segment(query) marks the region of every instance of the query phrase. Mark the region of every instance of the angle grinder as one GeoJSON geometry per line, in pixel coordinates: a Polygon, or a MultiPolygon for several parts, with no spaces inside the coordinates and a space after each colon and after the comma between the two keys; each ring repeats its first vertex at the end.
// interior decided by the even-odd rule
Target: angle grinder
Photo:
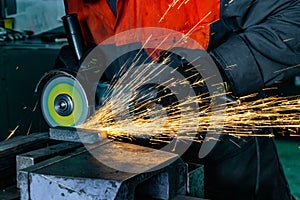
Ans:
{"type": "Polygon", "coordinates": [[[75,126],[84,123],[90,115],[89,111],[89,107],[88,98],[84,89],[78,80],[71,75],[67,76],[68,75],[59,74],[61,75],[56,75],[51,78],[44,87],[41,96],[41,109],[44,117],[46,121],[51,127],[60,126],[75,126]]]}

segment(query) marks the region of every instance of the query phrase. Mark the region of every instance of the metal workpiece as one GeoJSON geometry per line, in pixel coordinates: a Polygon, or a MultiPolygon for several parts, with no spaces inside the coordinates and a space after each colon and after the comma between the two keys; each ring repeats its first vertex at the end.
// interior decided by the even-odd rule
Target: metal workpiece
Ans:
{"type": "Polygon", "coordinates": [[[50,139],[63,141],[72,142],[79,142],[85,144],[91,144],[100,143],[100,138],[101,136],[99,132],[93,130],[89,130],[80,128],[70,127],[54,127],[49,129],[49,135],[50,139]]]}
{"type": "Polygon", "coordinates": [[[82,143],[66,142],[62,142],[62,143],[50,146],[25,153],[16,156],[16,165],[17,185],[18,189],[19,187],[19,183],[18,179],[19,173],[20,170],[34,165],[40,162],[59,155],[64,155],[80,147],[82,147],[82,143]]]}
{"type": "Polygon", "coordinates": [[[93,149],[93,152],[89,151],[79,151],[71,156],[69,155],[64,158],[58,159],[51,159],[20,171],[21,200],[25,200],[29,199],[34,200],[47,199],[52,200],[68,199],[77,200],[94,199],[92,200],[111,199],[117,200],[126,199],[145,199],[149,198],[160,199],[170,199],[178,195],[185,195],[187,191],[187,165],[176,155],[171,153],[158,151],[155,154],[152,149],[131,144],[114,142],[101,145],[93,149]],[[133,166],[145,167],[145,170],[139,173],[131,173],[113,168],[122,166],[133,166]],[[103,152],[104,149],[110,149],[108,145],[115,145],[123,151],[117,151],[115,156],[110,155],[109,151],[103,152]],[[105,159],[102,155],[110,156],[111,163],[118,163],[113,166],[109,166],[105,159]],[[123,152],[126,151],[133,155],[124,157],[123,152]],[[159,158],[155,158],[158,154],[159,158]]]}

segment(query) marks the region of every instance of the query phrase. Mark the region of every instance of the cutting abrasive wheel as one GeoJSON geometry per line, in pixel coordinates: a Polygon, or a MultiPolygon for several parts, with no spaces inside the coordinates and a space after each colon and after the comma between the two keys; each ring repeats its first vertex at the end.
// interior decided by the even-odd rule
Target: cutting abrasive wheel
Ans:
{"type": "Polygon", "coordinates": [[[48,124],[52,127],[59,126],[75,126],[84,123],[87,119],[89,115],[89,109],[88,99],[84,90],[78,80],[71,76],[61,75],[56,75],[49,80],[43,89],[41,100],[41,107],[43,115],[48,124]]]}

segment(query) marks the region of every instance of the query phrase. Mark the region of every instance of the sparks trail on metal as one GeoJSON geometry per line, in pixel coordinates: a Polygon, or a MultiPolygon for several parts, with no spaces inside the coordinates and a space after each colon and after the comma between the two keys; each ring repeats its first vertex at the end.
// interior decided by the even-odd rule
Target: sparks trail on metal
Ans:
{"type": "MultiPolygon", "coordinates": [[[[165,138],[192,139],[202,139],[196,137],[195,133],[190,130],[197,126],[197,132],[213,133],[217,131],[221,134],[226,134],[238,137],[245,136],[260,136],[273,137],[273,134],[254,134],[253,131],[265,128],[292,128],[296,129],[300,128],[300,96],[286,97],[275,96],[249,101],[258,94],[253,94],[239,98],[234,102],[228,102],[224,105],[219,105],[216,109],[226,107],[226,112],[224,116],[216,116],[216,112],[212,112],[212,107],[211,103],[207,103],[212,96],[208,97],[206,93],[187,97],[183,100],[165,107],[158,106],[159,110],[148,105],[155,104],[170,95],[176,94],[168,94],[157,99],[150,99],[138,107],[132,108],[130,104],[137,94],[127,91],[129,87],[135,92],[144,82],[150,82],[155,77],[163,74],[167,67],[163,63],[153,67],[155,61],[147,64],[145,62],[143,70],[134,70],[137,66],[141,57],[139,54],[129,68],[126,70],[125,64],[113,81],[107,93],[113,95],[107,98],[103,106],[84,124],[80,127],[103,131],[115,138],[122,137],[131,139],[135,136],[142,136],[146,135],[151,136],[153,142],[162,141],[169,141],[165,138]],[[220,118],[224,117],[224,120],[216,121],[212,123],[212,117],[216,118],[220,118]],[[188,105],[197,104],[200,108],[196,110],[188,105]],[[140,112],[141,108],[145,108],[143,112],[140,112]],[[195,118],[199,118],[195,124],[195,118]],[[126,81],[126,85],[122,84],[126,81]]],[[[188,77],[183,80],[170,79],[161,84],[167,87],[185,84],[187,85],[192,84],[188,81],[192,77],[188,77]]],[[[191,85],[204,84],[207,79],[202,79],[191,85]]],[[[220,96],[230,94],[217,94],[220,96]]],[[[297,133],[292,136],[299,136],[297,133]]]]}
{"type": "MultiPolygon", "coordinates": [[[[228,102],[223,105],[219,105],[219,109],[226,109],[225,116],[215,116],[217,112],[212,112],[212,104],[208,102],[212,96],[208,97],[206,93],[188,97],[174,105],[174,104],[158,109],[154,109],[148,106],[149,104],[161,101],[150,100],[142,105],[129,111],[129,102],[134,98],[134,94],[126,92],[127,88],[131,88],[133,92],[138,89],[143,82],[151,81],[152,76],[159,75],[163,73],[165,69],[164,65],[170,57],[165,58],[164,62],[153,68],[154,62],[147,64],[143,63],[146,67],[138,73],[131,69],[135,68],[141,56],[141,50],[136,56],[128,70],[125,63],[119,74],[115,75],[111,85],[107,93],[114,95],[107,98],[103,106],[84,124],[81,127],[103,131],[115,138],[122,137],[132,139],[133,136],[140,136],[147,135],[154,136],[151,141],[156,142],[166,141],[167,138],[200,139],[204,139],[200,137],[194,137],[197,135],[191,132],[191,128],[197,127],[197,132],[213,133],[218,130],[220,134],[226,134],[238,137],[245,136],[260,136],[273,137],[273,134],[254,134],[253,131],[263,128],[300,128],[300,119],[299,115],[300,107],[300,103],[299,96],[289,97],[271,97],[250,101],[248,100],[256,94],[238,98],[235,102],[228,102]],[[199,106],[196,111],[187,105],[196,104],[199,106]],[[212,118],[213,114],[215,118],[224,118],[224,120],[217,120],[212,124],[212,118]],[[122,84],[127,78],[131,80],[126,86],[122,84]],[[143,113],[139,111],[141,107],[147,107],[143,113]],[[197,123],[193,120],[196,116],[198,118],[197,123]],[[147,118],[146,116],[152,116],[147,118]]],[[[166,87],[179,85],[189,84],[193,87],[205,84],[207,79],[202,79],[197,82],[189,83],[190,76],[182,80],[177,81],[171,78],[163,83],[166,87]]],[[[175,8],[180,9],[182,5],[187,4],[190,0],[173,0],[164,13],[159,22],[163,21],[171,9],[175,8]]],[[[212,12],[209,12],[189,31],[173,46],[175,46],[183,42],[192,34],[195,29],[212,12]]],[[[151,53],[155,53],[169,36],[166,36],[164,40],[151,53]]],[[[236,65],[232,65],[227,68],[228,71],[236,65]]],[[[145,43],[150,42],[151,34],[145,43]]],[[[229,94],[218,94],[218,96],[230,95],[229,94]]],[[[298,136],[297,132],[292,136],[298,136]]],[[[149,53],[149,57],[153,56],[149,53]]]]}

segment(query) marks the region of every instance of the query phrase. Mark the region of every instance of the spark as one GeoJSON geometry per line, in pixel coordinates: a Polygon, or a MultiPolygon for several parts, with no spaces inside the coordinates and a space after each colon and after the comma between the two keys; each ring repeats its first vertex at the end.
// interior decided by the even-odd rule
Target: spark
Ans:
{"type": "MultiPolygon", "coordinates": [[[[173,8],[178,4],[180,0],[173,0],[173,1],[172,3],[168,5],[168,7],[161,18],[160,17],[159,23],[161,23],[165,18],[172,8],[173,8]]],[[[183,0],[179,5],[177,8],[179,10],[183,5],[188,3],[190,0],[183,0]]]]}
{"type": "Polygon", "coordinates": [[[230,141],[238,147],[241,148],[241,146],[231,139],[229,139],[230,141]]]}
{"type": "Polygon", "coordinates": [[[290,38],[283,40],[283,42],[287,42],[295,39],[296,38],[290,38]]]}
{"type": "MultiPolygon", "coordinates": [[[[199,132],[225,134],[237,137],[248,136],[256,136],[273,137],[273,134],[253,133],[255,131],[267,128],[300,128],[300,120],[299,116],[300,108],[300,96],[286,97],[274,96],[261,99],[253,100],[258,94],[256,93],[241,97],[232,102],[227,102],[221,105],[213,106],[209,99],[227,95],[231,93],[218,94],[214,94],[209,97],[205,94],[199,94],[195,96],[188,96],[182,100],[164,107],[158,104],[164,99],[177,94],[166,94],[158,98],[150,99],[144,102],[139,99],[145,99],[148,93],[144,94],[140,97],[135,92],[145,83],[150,82],[159,76],[165,74],[167,68],[162,63],[154,67],[154,61],[149,63],[145,63],[144,68],[140,70],[136,70],[137,65],[142,56],[135,56],[135,59],[127,70],[118,75],[118,79],[113,81],[107,92],[108,96],[103,105],[87,122],[80,127],[104,132],[111,137],[116,139],[123,138],[134,140],[134,137],[141,137],[148,136],[152,143],[161,142],[167,142],[173,138],[198,140],[195,132],[199,132]],[[134,99],[143,102],[139,105],[133,105],[134,99]],[[224,109],[225,106],[226,112],[223,114],[215,111],[224,109]],[[199,107],[196,110],[190,106],[195,104],[199,107]],[[212,122],[212,118],[217,120],[212,122]]],[[[182,80],[178,80],[171,78],[162,83],[167,88],[174,87],[184,84],[190,84],[191,86],[204,85],[208,78],[203,78],[191,84],[189,80],[195,76],[194,74],[182,80]]],[[[159,89],[156,85],[153,89],[159,89]]],[[[173,74],[177,70],[172,70],[173,74]]],[[[300,136],[297,134],[292,134],[295,136],[300,136]]]]}
{"type": "Polygon", "coordinates": [[[30,133],[32,126],[33,123],[31,122],[27,131],[26,135],[28,136],[30,133]]]}
{"type": "Polygon", "coordinates": [[[183,38],[185,39],[189,37],[200,24],[212,13],[211,11],[209,12],[201,19],[200,19],[198,23],[193,27],[185,34],[184,34],[183,38]]]}
{"type": "Polygon", "coordinates": [[[298,65],[291,66],[280,70],[278,70],[273,73],[280,73],[284,71],[290,70],[295,68],[300,67],[300,64],[296,64],[298,65]]]}
{"type": "Polygon", "coordinates": [[[226,70],[232,70],[235,66],[236,68],[237,64],[233,64],[233,65],[226,66],[226,70]]]}
{"type": "Polygon", "coordinates": [[[38,99],[35,103],[34,108],[33,106],[32,112],[35,112],[39,104],[39,103],[38,99]]]}
{"type": "MultiPolygon", "coordinates": [[[[158,103],[174,95],[178,95],[175,92],[143,101],[150,92],[141,95],[137,92],[144,83],[151,83],[165,74],[167,70],[166,64],[171,62],[171,55],[167,56],[162,63],[156,63],[156,61],[146,63],[140,60],[142,51],[141,49],[130,63],[126,62],[121,68],[120,72],[114,76],[111,85],[105,94],[106,98],[103,104],[95,114],[85,123],[78,127],[86,128],[103,132],[111,138],[116,139],[126,139],[132,141],[136,137],[149,138],[152,143],[168,143],[172,139],[183,140],[190,139],[199,142],[203,141],[202,137],[196,133],[219,134],[225,134],[239,138],[245,136],[275,137],[273,133],[265,134],[262,132],[256,132],[262,129],[275,128],[300,129],[300,96],[286,97],[275,96],[254,100],[258,94],[256,93],[238,98],[233,101],[218,105],[213,105],[210,99],[216,99],[222,96],[231,95],[227,92],[210,95],[206,93],[193,96],[189,96],[164,106],[158,103]],[[143,68],[136,69],[142,62],[143,68]],[[190,105],[196,105],[196,109],[190,105]],[[135,102],[142,102],[136,105],[135,102]],[[218,112],[225,110],[225,112],[218,112]]],[[[204,86],[211,77],[202,78],[193,82],[189,81],[196,78],[197,74],[192,74],[182,80],[170,78],[159,83],[167,88],[190,86],[195,88],[204,86]]],[[[179,40],[177,44],[191,35],[195,30],[212,12],[208,12],[204,17],[179,40]]],[[[161,18],[159,22],[163,20],[170,10],[178,4],[180,0],[173,0],[161,18]]],[[[148,56],[152,56],[170,36],[169,34],[156,48],[152,50],[148,56]]],[[[231,70],[238,65],[234,64],[226,67],[226,70],[231,70]]],[[[173,74],[178,73],[178,68],[174,68],[168,73],[173,74]]],[[[180,3],[177,9],[180,9],[182,5],[190,1],[186,0],[180,3]]],[[[153,38],[151,34],[146,41],[143,47],[153,38]]],[[[296,65],[283,70],[276,71],[279,72],[300,66],[296,65]]],[[[186,68],[185,73],[191,73],[192,68],[186,68]]],[[[291,136],[300,136],[296,130],[291,136]]],[[[153,86],[153,89],[160,90],[159,86],[153,86]]],[[[210,137],[205,140],[214,140],[214,137],[210,137]]],[[[263,90],[270,90],[276,88],[266,88],[263,90]]],[[[232,140],[235,145],[240,145],[232,140]]]]}
{"type": "Polygon", "coordinates": [[[160,24],[164,19],[165,17],[173,7],[177,4],[179,0],[173,0],[173,2],[172,3],[168,5],[168,8],[163,15],[159,21],[160,24]]]}
{"type": "Polygon", "coordinates": [[[5,140],[6,141],[10,139],[15,133],[20,126],[21,125],[18,125],[14,128],[16,129],[13,129],[9,135],[5,140]]]}
{"type": "Polygon", "coordinates": [[[182,1],[182,3],[177,7],[178,11],[183,5],[188,3],[190,0],[185,0],[187,1],[182,1]]]}
{"type": "Polygon", "coordinates": [[[278,89],[278,87],[271,87],[267,88],[263,88],[263,91],[269,91],[269,90],[273,91],[278,89]]]}

